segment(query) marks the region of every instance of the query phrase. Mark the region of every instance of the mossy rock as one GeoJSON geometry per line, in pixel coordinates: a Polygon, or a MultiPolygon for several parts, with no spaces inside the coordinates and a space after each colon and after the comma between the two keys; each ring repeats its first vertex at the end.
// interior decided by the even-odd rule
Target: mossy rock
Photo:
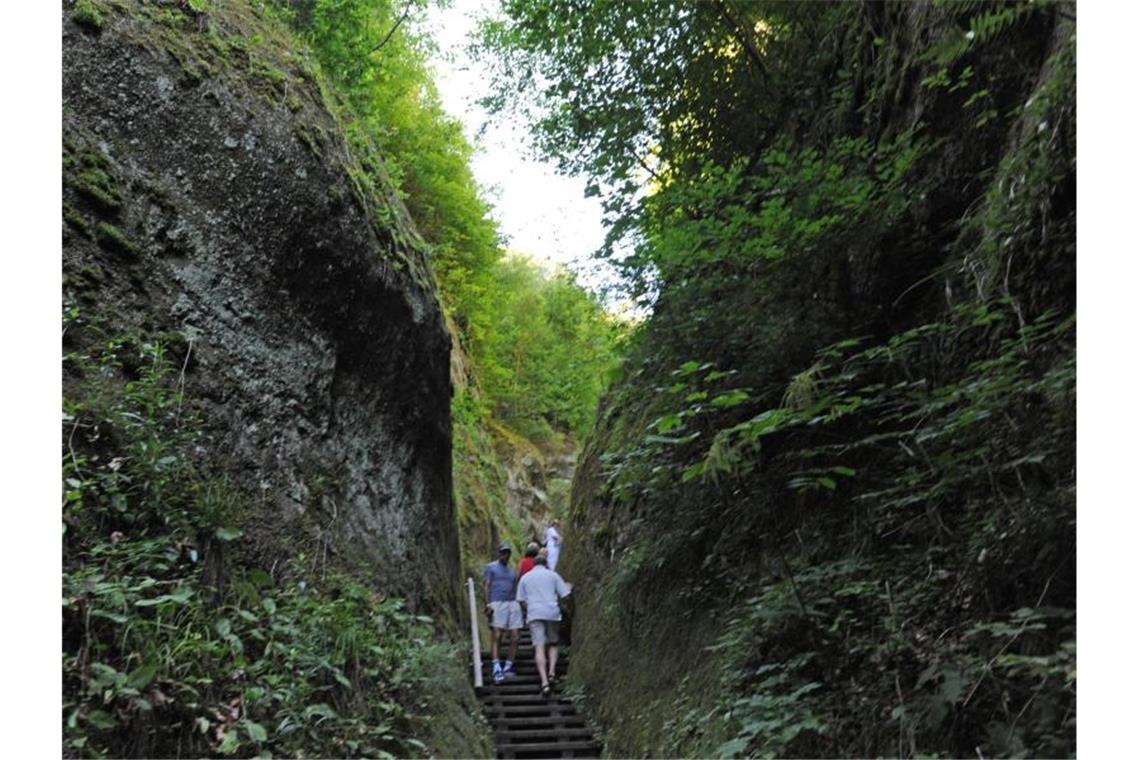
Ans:
{"type": "Polygon", "coordinates": [[[139,248],[134,242],[130,240],[124,232],[117,227],[107,222],[100,222],[96,228],[96,241],[104,249],[133,259],[139,257],[139,248]]]}
{"type": "Polygon", "coordinates": [[[63,164],[65,174],[71,187],[98,212],[112,217],[118,214],[122,206],[122,201],[111,163],[108,158],[97,150],[87,149],[76,151],[65,144],[63,164]]]}
{"type": "Polygon", "coordinates": [[[99,211],[112,216],[117,215],[121,209],[122,203],[121,198],[107,175],[99,170],[90,170],[79,174],[74,185],[75,190],[86,200],[99,211]]]}
{"type": "Polygon", "coordinates": [[[83,29],[96,33],[101,32],[106,22],[104,7],[94,0],[76,0],[70,15],[71,20],[83,29]]]}
{"type": "Polygon", "coordinates": [[[63,209],[63,220],[87,239],[94,239],[95,235],[93,227],[85,216],[75,208],[65,205],[63,209]]]}

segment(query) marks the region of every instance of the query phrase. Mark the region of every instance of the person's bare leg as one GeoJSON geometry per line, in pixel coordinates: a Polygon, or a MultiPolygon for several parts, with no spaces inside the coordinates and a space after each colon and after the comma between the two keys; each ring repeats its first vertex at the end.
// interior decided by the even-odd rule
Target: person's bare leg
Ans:
{"type": "Polygon", "coordinates": [[[553,681],[556,677],[556,669],[558,658],[558,649],[557,645],[549,645],[549,679],[553,681]]]}
{"type": "Polygon", "coordinates": [[[536,645],[534,652],[535,659],[541,682],[543,689],[547,688],[548,684],[548,680],[546,668],[545,645],[536,645]]]}
{"type": "Polygon", "coordinates": [[[511,635],[511,640],[508,660],[515,662],[519,640],[519,629],[513,629],[510,631],[511,635]]]}
{"type": "Polygon", "coordinates": [[[492,628],[491,645],[492,662],[499,660],[499,640],[502,634],[502,629],[492,628]]]}

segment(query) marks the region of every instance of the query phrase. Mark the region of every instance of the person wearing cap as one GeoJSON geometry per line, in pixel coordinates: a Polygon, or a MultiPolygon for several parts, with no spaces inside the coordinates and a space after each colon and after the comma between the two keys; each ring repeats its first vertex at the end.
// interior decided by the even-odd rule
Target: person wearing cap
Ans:
{"type": "Polygon", "coordinates": [[[549,696],[551,690],[550,683],[556,679],[560,621],[562,616],[558,600],[568,596],[572,589],[557,573],[549,569],[547,557],[539,553],[535,560],[535,566],[518,584],[517,599],[524,608],[534,648],[534,655],[541,682],[542,696],[549,696]]]}
{"type": "Polygon", "coordinates": [[[520,580],[524,576],[534,567],[534,560],[539,552],[539,547],[537,543],[532,541],[527,546],[523,557],[519,563],[519,576],[520,580]]]}
{"type": "Polygon", "coordinates": [[[511,546],[504,541],[498,548],[498,559],[485,565],[483,577],[483,588],[488,611],[491,617],[492,636],[491,641],[493,682],[499,683],[514,676],[513,661],[517,653],[519,630],[522,626],[522,617],[520,606],[515,598],[518,574],[510,565],[511,546]],[[499,659],[500,645],[503,634],[508,629],[511,633],[509,656],[503,664],[499,659]]]}

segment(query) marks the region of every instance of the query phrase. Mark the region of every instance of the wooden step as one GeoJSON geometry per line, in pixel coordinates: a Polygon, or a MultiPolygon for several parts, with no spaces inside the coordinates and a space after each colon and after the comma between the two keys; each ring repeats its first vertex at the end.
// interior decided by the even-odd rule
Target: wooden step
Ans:
{"type": "Polygon", "coordinates": [[[583,757],[588,755],[578,753],[598,753],[600,749],[599,745],[592,741],[561,741],[548,743],[541,742],[522,744],[498,745],[497,750],[498,756],[504,758],[534,758],[583,757]]]}
{"type": "MultiPolygon", "coordinates": [[[[513,662],[513,668],[517,671],[524,671],[528,670],[537,672],[537,663],[529,659],[516,658],[513,662]]],[[[489,673],[493,671],[493,662],[486,658],[483,662],[483,669],[489,673]]],[[[560,656],[557,663],[557,670],[564,670],[568,667],[568,662],[560,656]]]]}
{"type": "MultiPolygon", "coordinates": [[[[529,661],[533,661],[534,653],[534,647],[528,644],[520,644],[516,650],[516,660],[523,659],[529,661]]],[[[489,662],[493,659],[490,651],[481,651],[481,656],[484,662],[489,662]]],[[[506,656],[509,652],[509,645],[500,647],[500,659],[506,659],[506,656]]],[[[569,657],[569,653],[559,646],[559,660],[569,657]]]]}
{"type": "Polygon", "coordinates": [[[586,727],[548,727],[539,729],[520,729],[503,731],[496,728],[496,741],[498,745],[526,743],[522,740],[574,740],[593,739],[592,732],[586,727]]]}
{"type": "Polygon", "coordinates": [[[506,718],[543,718],[554,720],[561,718],[569,719],[578,717],[574,704],[550,703],[540,704],[489,704],[484,706],[484,712],[490,721],[506,718]]]}
{"type": "Polygon", "coordinates": [[[516,728],[528,728],[548,726],[554,726],[577,727],[586,725],[584,718],[575,713],[565,713],[534,717],[510,717],[506,716],[495,718],[494,725],[496,730],[516,728]]]}
{"type": "Polygon", "coordinates": [[[544,698],[539,692],[522,694],[502,694],[480,695],[479,699],[486,706],[518,707],[525,706],[549,706],[564,705],[573,710],[574,704],[570,700],[553,695],[544,698]]]}
{"type": "MultiPolygon", "coordinates": [[[[535,678],[533,683],[521,682],[517,679],[509,680],[502,683],[483,687],[476,692],[479,694],[500,694],[504,695],[525,694],[530,694],[539,695],[541,687],[537,678],[535,678]]],[[[556,694],[560,691],[560,687],[557,683],[552,686],[552,691],[556,694]]]]}

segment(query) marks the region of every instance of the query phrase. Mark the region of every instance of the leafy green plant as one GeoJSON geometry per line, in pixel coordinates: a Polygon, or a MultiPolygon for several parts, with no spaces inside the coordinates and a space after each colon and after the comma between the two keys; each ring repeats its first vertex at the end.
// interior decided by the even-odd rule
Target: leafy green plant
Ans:
{"type": "MultiPolygon", "coordinates": [[[[423,694],[451,683],[456,651],[440,641],[431,618],[408,612],[400,599],[382,598],[350,576],[334,573],[311,578],[303,555],[272,573],[254,566],[223,563],[225,553],[242,551],[243,493],[227,478],[200,474],[190,456],[199,439],[199,422],[184,402],[179,375],[185,357],[171,357],[163,341],[120,337],[95,342],[67,358],[84,379],[69,387],[64,418],[64,517],[67,528],[63,584],[64,751],[67,756],[167,755],[177,751],[234,756],[308,754],[370,756],[427,754],[421,736],[430,710],[423,694]]],[[[64,321],[88,335],[98,332],[69,307],[64,321]]]]}

